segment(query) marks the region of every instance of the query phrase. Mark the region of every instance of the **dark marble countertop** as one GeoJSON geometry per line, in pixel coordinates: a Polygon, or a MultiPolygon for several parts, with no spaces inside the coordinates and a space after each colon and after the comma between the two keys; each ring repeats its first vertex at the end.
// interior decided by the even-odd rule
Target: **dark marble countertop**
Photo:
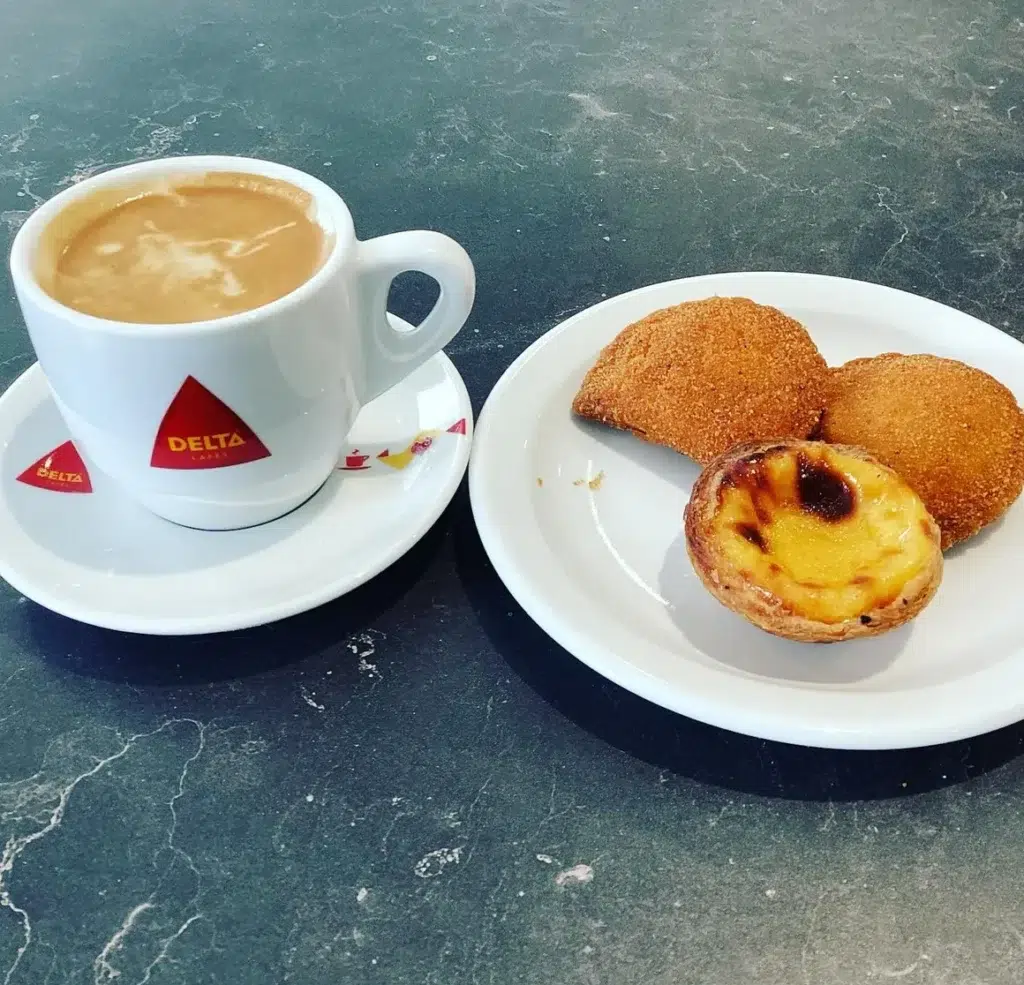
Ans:
{"type": "MultiPolygon", "coordinates": [[[[348,598],[270,628],[206,639],[142,639],[89,629],[52,615],[0,587],[0,974],[3,985],[194,983],[474,983],[851,985],[864,982],[972,985],[1024,982],[1024,765],[1021,727],[935,750],[882,754],[824,753],[750,740],[668,715],[602,681],[545,638],[505,593],[482,553],[463,490],[428,537],[394,568],[348,598]]],[[[111,163],[181,152],[237,152],[277,159],[323,177],[350,201],[362,236],[425,225],[458,237],[477,262],[480,296],[470,324],[450,348],[477,407],[514,355],[567,314],[620,291],[672,277],[732,269],[810,270],[879,281],[951,303],[1019,336],[1024,330],[1024,10],[1019,3],[896,2],[453,0],[400,3],[153,0],[0,0],[0,245],[5,253],[28,208],[69,183],[111,163]]],[[[12,382],[33,360],[7,278],[0,282],[0,387],[12,382]]],[[[420,280],[396,285],[395,310],[415,318],[431,300],[420,280]]]]}

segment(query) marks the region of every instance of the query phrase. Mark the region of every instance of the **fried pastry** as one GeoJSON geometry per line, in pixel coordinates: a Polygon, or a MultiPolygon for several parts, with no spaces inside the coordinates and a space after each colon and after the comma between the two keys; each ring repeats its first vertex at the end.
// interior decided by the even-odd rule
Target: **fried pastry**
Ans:
{"type": "Polygon", "coordinates": [[[686,546],[697,575],[715,599],[773,635],[804,642],[832,642],[881,634],[914,618],[934,596],[941,579],[943,563],[939,529],[919,497],[901,477],[858,448],[809,441],[790,440],[746,444],[733,449],[711,462],[698,478],[685,511],[686,546]]]}
{"type": "Polygon", "coordinates": [[[857,359],[831,371],[827,404],[819,432],[824,440],[861,446],[902,476],[920,496],[941,529],[944,549],[974,534],[1003,514],[1024,489],[1024,415],[1010,390],[987,373],[958,361],[931,355],[905,355],[890,353],[876,357],[857,359]]]}
{"type": "Polygon", "coordinates": [[[585,377],[572,405],[576,415],[629,431],[649,441],[666,445],[704,464],[739,442],[794,436],[805,439],[816,426],[825,403],[828,367],[802,324],[771,307],[740,297],[714,297],[659,310],[626,327],[603,351],[585,377]]]}

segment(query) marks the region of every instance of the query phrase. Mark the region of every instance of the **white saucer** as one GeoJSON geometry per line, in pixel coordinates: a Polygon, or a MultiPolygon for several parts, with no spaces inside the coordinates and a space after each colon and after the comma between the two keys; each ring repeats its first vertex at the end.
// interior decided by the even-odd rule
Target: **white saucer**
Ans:
{"type": "Polygon", "coordinates": [[[745,296],[778,306],[805,324],[830,364],[885,351],[928,352],[959,358],[993,374],[1024,399],[1024,346],[989,325],[934,302],[876,285],[818,276],[780,273],[735,273],[665,283],[610,299],[565,321],[523,352],[498,382],[480,416],[469,477],[473,511],[485,549],[513,596],[548,635],[600,674],[658,705],[737,732],[799,744],[841,748],[897,748],[931,744],[978,734],[1024,718],[1024,607],[1019,599],[1024,551],[1024,500],[1016,504],[1002,522],[949,554],[939,595],[915,622],[879,638],[825,647],[790,643],[762,633],[711,599],[694,575],[682,539],[682,512],[698,469],[690,460],[621,432],[577,421],[570,415],[571,398],[599,350],[627,324],[663,306],[716,294],[745,296]]]}
{"type": "Polygon", "coordinates": [[[69,439],[38,364],[26,371],[0,399],[0,573],[20,593],[61,614],[96,626],[147,634],[196,634],[252,627],[307,610],[354,589],[394,562],[425,534],[451,500],[466,470],[472,434],[472,413],[465,385],[449,358],[439,353],[401,383],[362,409],[349,438],[352,445],[326,484],[304,506],[271,523],[245,530],[206,532],[180,527],[160,519],[124,497],[106,476],[85,462],[88,478],[76,469],[73,445],[54,456],[40,477],[38,462],[69,439]],[[26,471],[43,489],[18,480],[26,471]]]}

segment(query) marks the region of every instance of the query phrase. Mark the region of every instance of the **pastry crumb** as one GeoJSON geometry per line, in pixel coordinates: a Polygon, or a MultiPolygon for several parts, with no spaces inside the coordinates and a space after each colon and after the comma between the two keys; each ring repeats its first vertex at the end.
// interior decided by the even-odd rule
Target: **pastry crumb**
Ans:
{"type": "Polygon", "coordinates": [[[595,491],[600,489],[605,477],[603,469],[591,478],[580,478],[573,481],[573,485],[577,487],[586,485],[591,490],[595,491]]]}
{"type": "Polygon", "coordinates": [[[536,479],[536,483],[538,487],[543,487],[543,478],[541,477],[537,477],[536,479]]]}

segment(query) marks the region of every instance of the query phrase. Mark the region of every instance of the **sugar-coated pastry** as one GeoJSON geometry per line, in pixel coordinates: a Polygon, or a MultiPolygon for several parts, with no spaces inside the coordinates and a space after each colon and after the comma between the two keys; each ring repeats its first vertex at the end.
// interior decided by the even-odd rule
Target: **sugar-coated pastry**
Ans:
{"type": "Polygon", "coordinates": [[[817,425],[824,405],[828,378],[828,367],[802,324],[774,308],[740,297],[714,297],[659,310],[626,327],[602,350],[595,365],[587,373],[572,405],[576,415],[629,431],[649,441],[666,445],[704,464],[739,442],[792,436],[806,438],[817,425]]]}
{"type": "Polygon", "coordinates": [[[958,361],[931,355],[888,354],[854,360],[831,371],[827,404],[819,432],[826,441],[859,445],[898,473],[915,489],[940,527],[944,549],[972,535],[1003,515],[1024,489],[1024,416],[1012,392],[989,374],[958,361]]]}

